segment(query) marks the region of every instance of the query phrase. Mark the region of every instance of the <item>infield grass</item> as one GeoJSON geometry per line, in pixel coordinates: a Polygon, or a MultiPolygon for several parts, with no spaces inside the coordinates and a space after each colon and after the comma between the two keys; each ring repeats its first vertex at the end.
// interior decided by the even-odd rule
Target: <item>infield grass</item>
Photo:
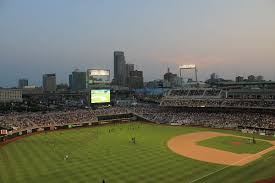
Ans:
{"type": "Polygon", "coordinates": [[[262,151],[272,146],[269,142],[260,140],[254,140],[256,141],[255,145],[252,141],[252,138],[244,138],[229,136],[219,136],[221,137],[217,137],[211,138],[198,142],[198,145],[209,147],[217,149],[241,154],[244,153],[254,154],[258,152],[262,151]]]}
{"type": "Polygon", "coordinates": [[[196,182],[207,182],[211,183],[228,182],[253,182],[257,180],[270,177],[275,176],[275,153],[271,152],[263,158],[242,167],[230,167],[223,169],[225,166],[221,165],[207,163],[183,157],[172,152],[167,146],[167,141],[172,137],[183,134],[201,131],[210,131],[212,129],[183,127],[175,127],[159,125],[147,124],[135,122],[133,123],[110,125],[90,128],[85,128],[51,132],[34,135],[9,144],[0,149],[0,183],[7,183],[87,183],[102,183],[103,178],[108,183],[171,183],[178,182],[182,183],[197,180],[196,182]],[[136,137],[136,144],[132,143],[131,138],[136,137]],[[212,173],[222,169],[223,170],[213,174],[212,173]],[[210,175],[203,178],[206,175],[210,175]]]}

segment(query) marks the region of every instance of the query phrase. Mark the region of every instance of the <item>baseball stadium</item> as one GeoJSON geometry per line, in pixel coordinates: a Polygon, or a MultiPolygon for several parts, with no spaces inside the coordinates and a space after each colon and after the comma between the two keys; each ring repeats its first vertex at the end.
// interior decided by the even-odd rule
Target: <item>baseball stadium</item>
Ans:
{"type": "Polygon", "coordinates": [[[223,92],[210,89],[190,90],[171,90],[161,99],[160,104],[141,104],[133,106],[117,106],[99,107],[95,109],[78,109],[67,111],[41,113],[13,114],[2,116],[0,122],[3,127],[0,148],[0,182],[8,183],[19,182],[109,182],[113,183],[130,182],[165,182],[185,182],[192,183],[207,182],[211,183],[226,182],[245,182],[249,183],[274,182],[275,170],[275,145],[274,126],[275,116],[270,112],[271,108],[265,108],[265,112],[261,112],[251,106],[234,108],[239,101],[221,97],[223,92]]]}
{"type": "Polygon", "coordinates": [[[182,0],[92,0],[88,1],[56,0],[0,0],[0,183],[275,183],[275,0],[204,0],[200,1],[182,0]]]}

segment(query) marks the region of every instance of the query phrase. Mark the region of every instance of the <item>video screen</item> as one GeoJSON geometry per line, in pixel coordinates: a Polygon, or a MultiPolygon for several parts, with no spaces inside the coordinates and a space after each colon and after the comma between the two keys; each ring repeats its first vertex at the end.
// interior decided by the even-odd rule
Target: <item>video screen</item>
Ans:
{"type": "Polygon", "coordinates": [[[96,90],[91,90],[91,102],[92,104],[103,103],[110,103],[110,90],[108,89],[100,89],[96,90]]]}
{"type": "Polygon", "coordinates": [[[88,72],[88,83],[91,84],[108,83],[110,82],[110,71],[108,70],[103,70],[93,69],[89,69],[88,72]]]}

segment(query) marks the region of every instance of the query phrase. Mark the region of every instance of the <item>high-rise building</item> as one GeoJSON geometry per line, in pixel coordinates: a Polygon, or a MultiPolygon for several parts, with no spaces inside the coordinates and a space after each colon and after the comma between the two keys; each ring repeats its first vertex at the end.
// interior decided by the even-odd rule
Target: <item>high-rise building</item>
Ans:
{"type": "Polygon", "coordinates": [[[72,75],[71,78],[71,85],[70,87],[72,91],[77,91],[86,89],[86,72],[82,72],[78,70],[74,70],[76,71],[73,71],[71,75],[72,75]]]}
{"type": "Polygon", "coordinates": [[[119,51],[115,51],[114,54],[114,84],[118,85],[119,86],[125,86],[126,84],[127,73],[126,72],[126,63],[125,59],[124,52],[119,51]]]}
{"type": "Polygon", "coordinates": [[[126,83],[128,87],[129,85],[129,80],[130,72],[133,71],[134,71],[134,64],[126,64],[126,75],[127,73],[126,79],[126,83]]]}
{"type": "Polygon", "coordinates": [[[235,79],[236,82],[243,82],[244,81],[244,77],[240,76],[237,76],[235,79]]]}
{"type": "Polygon", "coordinates": [[[168,67],[167,73],[164,74],[164,80],[166,80],[170,82],[176,77],[177,77],[177,74],[175,74],[171,73],[169,68],[168,67]]]}
{"type": "Polygon", "coordinates": [[[126,64],[126,72],[127,76],[129,76],[131,71],[134,71],[134,64],[126,64]]]}
{"type": "Polygon", "coordinates": [[[72,74],[69,74],[69,88],[72,89],[72,74]]]}
{"type": "Polygon", "coordinates": [[[164,81],[165,87],[174,87],[181,86],[182,82],[182,78],[177,76],[177,74],[175,74],[171,73],[169,68],[168,67],[167,73],[164,74],[164,81]]]}
{"type": "Polygon", "coordinates": [[[251,76],[248,76],[248,81],[250,82],[254,82],[256,79],[257,78],[253,75],[249,75],[251,76]]]}
{"type": "Polygon", "coordinates": [[[26,86],[28,86],[28,80],[26,79],[19,79],[18,84],[18,88],[22,89],[23,88],[26,86]]]}
{"type": "Polygon", "coordinates": [[[56,90],[56,74],[44,74],[43,77],[43,92],[48,93],[54,93],[56,90]]]}
{"type": "Polygon", "coordinates": [[[129,85],[128,83],[129,88],[133,88],[135,89],[139,88],[143,88],[144,85],[143,80],[143,73],[142,71],[134,70],[135,71],[130,71],[129,76],[129,85]]]}

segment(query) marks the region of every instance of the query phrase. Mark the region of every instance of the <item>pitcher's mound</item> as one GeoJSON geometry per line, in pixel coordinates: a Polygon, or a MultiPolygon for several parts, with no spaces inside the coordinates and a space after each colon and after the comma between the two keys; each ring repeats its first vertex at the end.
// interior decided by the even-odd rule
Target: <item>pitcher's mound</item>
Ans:
{"type": "Polygon", "coordinates": [[[242,142],[238,141],[234,141],[230,143],[233,145],[239,145],[244,144],[242,142]]]}

